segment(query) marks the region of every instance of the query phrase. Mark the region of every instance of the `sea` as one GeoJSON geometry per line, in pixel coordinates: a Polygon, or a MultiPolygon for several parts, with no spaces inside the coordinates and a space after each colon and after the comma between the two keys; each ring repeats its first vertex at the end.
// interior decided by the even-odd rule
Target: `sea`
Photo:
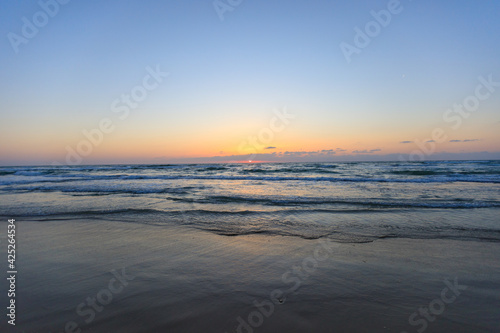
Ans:
{"type": "Polygon", "coordinates": [[[384,238],[449,239],[468,241],[500,242],[500,161],[426,161],[420,162],[289,163],[193,164],[60,166],[25,166],[0,168],[0,216],[18,221],[27,220],[41,222],[59,220],[69,223],[76,220],[102,220],[169,227],[193,228],[220,235],[232,236],[257,234],[315,239],[326,237],[339,242],[362,243],[384,238]]]}

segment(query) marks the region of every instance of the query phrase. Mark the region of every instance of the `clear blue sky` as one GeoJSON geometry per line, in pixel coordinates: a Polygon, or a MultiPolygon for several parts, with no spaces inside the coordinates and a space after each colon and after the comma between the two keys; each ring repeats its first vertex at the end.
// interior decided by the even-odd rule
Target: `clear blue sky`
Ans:
{"type": "Polygon", "coordinates": [[[0,164],[49,164],[54,161],[64,163],[69,151],[78,152],[78,145],[86,138],[81,131],[95,129],[103,118],[111,118],[114,128],[93,144],[88,155],[81,154],[81,163],[150,162],[187,161],[191,158],[233,160],[243,152],[238,147],[267,127],[274,114],[273,109],[285,108],[296,116],[285,129],[261,144],[269,150],[254,148],[262,160],[275,160],[285,152],[302,151],[302,160],[315,160],[313,152],[332,149],[339,151],[332,158],[390,158],[419,149],[414,141],[431,139],[431,132],[438,127],[446,130],[447,140],[434,147],[435,157],[481,154],[481,158],[498,158],[500,138],[500,86],[456,129],[442,119],[445,111],[474,92],[480,75],[500,83],[500,1],[437,1],[425,0],[401,1],[399,14],[392,14],[391,22],[372,38],[370,44],[352,56],[349,64],[339,46],[343,42],[354,45],[355,27],[361,28],[374,19],[369,12],[386,10],[390,1],[243,1],[220,19],[212,1],[73,1],[59,6],[58,12],[31,38],[14,50],[9,32],[23,37],[24,16],[31,24],[42,8],[37,1],[4,1],[0,6],[1,51],[0,104],[0,164]],[[113,101],[142,83],[148,68],[158,67],[170,74],[123,120],[110,108],[113,101]]]}

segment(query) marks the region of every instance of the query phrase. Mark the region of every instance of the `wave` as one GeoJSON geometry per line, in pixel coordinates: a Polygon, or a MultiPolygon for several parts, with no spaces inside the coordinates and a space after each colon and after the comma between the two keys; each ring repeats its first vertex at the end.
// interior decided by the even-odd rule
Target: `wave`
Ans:
{"type": "Polygon", "coordinates": [[[254,211],[250,210],[230,211],[214,211],[203,209],[165,211],[160,209],[148,208],[111,208],[107,209],[83,209],[72,212],[31,212],[23,218],[23,214],[12,214],[17,218],[25,220],[44,222],[48,221],[67,220],[70,224],[71,220],[91,220],[98,223],[102,220],[113,221],[117,223],[129,223],[153,225],[161,227],[170,226],[181,226],[193,228],[223,236],[232,237],[253,235],[298,237],[305,239],[311,239],[328,238],[337,242],[346,243],[365,243],[380,240],[398,238],[421,239],[450,239],[472,241],[500,242],[500,230],[492,226],[462,225],[451,226],[445,223],[428,223],[418,220],[398,225],[395,229],[394,217],[386,223],[383,215],[374,219],[363,220],[354,219],[346,221],[346,216],[335,219],[330,218],[326,215],[305,216],[300,214],[327,212],[329,210],[309,210],[305,209],[291,210],[282,209],[273,211],[254,211]],[[298,218],[292,218],[298,214],[298,218]]]}
{"type": "Polygon", "coordinates": [[[462,175],[500,175],[500,170],[492,170],[470,171],[446,171],[424,170],[394,170],[389,173],[392,174],[398,175],[421,176],[427,176],[442,175],[446,175],[450,177],[459,177],[462,175]]]}
{"type": "Polygon", "coordinates": [[[30,213],[25,215],[21,214],[14,214],[20,217],[24,217],[28,219],[33,219],[33,217],[47,217],[47,219],[35,219],[33,220],[42,221],[46,220],[50,221],[54,220],[53,217],[60,217],[62,218],[67,217],[70,219],[85,217],[90,217],[95,218],[100,216],[130,214],[145,214],[152,213],[156,214],[165,212],[154,209],[134,209],[130,208],[128,209],[114,209],[104,210],[100,209],[92,210],[93,209],[86,210],[82,210],[70,212],[65,211],[59,212],[28,212],[30,213]]]}
{"type": "Polygon", "coordinates": [[[348,177],[302,177],[290,176],[286,177],[280,176],[240,176],[234,175],[230,176],[222,175],[97,175],[87,176],[81,175],[72,175],[67,178],[36,179],[4,180],[0,181],[0,185],[25,184],[43,182],[82,181],[105,180],[229,180],[282,182],[291,181],[314,182],[340,182],[363,183],[451,183],[455,182],[478,183],[489,183],[500,184],[500,178],[494,176],[472,177],[467,175],[459,176],[435,177],[402,179],[404,178],[376,178],[360,177],[356,178],[348,177]]]}
{"type": "Polygon", "coordinates": [[[60,186],[45,186],[27,186],[7,187],[0,189],[0,191],[9,192],[56,192],[58,191],[64,193],[88,193],[93,195],[116,194],[159,194],[163,193],[178,194],[187,194],[192,187],[183,187],[175,188],[167,187],[155,188],[145,185],[139,188],[130,188],[130,186],[123,186],[119,187],[115,186],[108,187],[104,186],[93,186],[87,185],[62,187],[60,186]]]}
{"type": "Polygon", "coordinates": [[[437,228],[440,232],[436,232],[436,228],[414,228],[401,229],[397,231],[388,231],[382,227],[375,230],[371,229],[359,230],[357,232],[344,228],[340,229],[336,226],[306,227],[297,229],[289,228],[277,228],[271,225],[264,227],[211,224],[207,225],[197,224],[191,227],[223,236],[235,237],[239,236],[256,235],[298,237],[303,239],[312,240],[326,238],[341,243],[370,243],[378,240],[391,239],[442,239],[468,241],[500,242],[500,230],[488,228],[437,228]]]}
{"type": "Polygon", "coordinates": [[[196,228],[201,230],[214,233],[221,236],[234,237],[240,236],[259,235],[291,237],[295,237],[307,240],[316,240],[326,238],[337,243],[356,244],[372,243],[378,240],[391,239],[428,239],[472,241],[500,242],[500,237],[491,237],[486,235],[480,236],[475,236],[467,234],[463,235],[422,235],[386,234],[369,236],[371,235],[355,235],[335,233],[317,234],[311,234],[313,235],[297,232],[288,232],[272,230],[254,230],[236,231],[213,228],[196,228]]]}
{"type": "Polygon", "coordinates": [[[252,204],[268,206],[313,206],[322,205],[345,206],[358,206],[376,208],[432,208],[455,209],[490,208],[495,208],[500,207],[500,202],[494,201],[485,201],[457,199],[445,201],[441,200],[429,200],[426,202],[406,201],[399,199],[384,200],[367,198],[357,199],[336,199],[322,198],[296,197],[292,198],[288,197],[283,198],[277,197],[273,198],[265,197],[224,196],[215,195],[197,199],[173,197],[168,197],[169,200],[187,202],[194,204],[252,204]]]}
{"type": "Polygon", "coordinates": [[[244,169],[239,172],[242,174],[251,174],[255,173],[260,174],[305,174],[303,173],[312,174],[316,173],[335,174],[340,174],[340,172],[332,170],[325,168],[312,169],[308,168],[291,168],[269,169],[262,169],[244,169]]]}
{"type": "Polygon", "coordinates": [[[464,175],[500,175],[500,169],[496,170],[492,170],[476,171],[465,171],[457,172],[457,174],[464,175]]]}
{"type": "Polygon", "coordinates": [[[390,172],[391,174],[402,175],[421,176],[440,175],[447,175],[451,173],[447,172],[439,171],[425,170],[395,170],[390,172]]]}
{"type": "Polygon", "coordinates": [[[197,198],[196,199],[179,196],[189,194],[201,188],[192,186],[176,187],[153,186],[144,184],[132,186],[128,184],[119,184],[119,186],[91,185],[84,184],[79,186],[57,186],[51,185],[21,186],[3,187],[0,191],[7,192],[19,192],[23,193],[36,192],[58,192],[65,193],[75,196],[101,196],[113,194],[130,194],[134,195],[149,194],[170,194],[178,196],[165,197],[167,200],[179,202],[220,205],[221,204],[251,204],[268,206],[329,205],[333,205],[337,206],[342,205],[371,207],[404,208],[479,208],[500,207],[500,202],[492,201],[479,201],[467,200],[458,198],[453,200],[439,200],[427,198],[421,198],[417,201],[394,199],[385,200],[372,198],[355,198],[345,199],[318,197],[308,197],[302,196],[294,197],[278,196],[274,197],[264,196],[255,197],[234,195],[210,195],[197,198]]]}
{"type": "Polygon", "coordinates": [[[153,180],[157,179],[172,180],[178,179],[195,180],[242,180],[275,181],[311,181],[316,182],[320,181],[329,182],[370,182],[393,183],[440,183],[459,182],[500,183],[500,179],[491,177],[482,178],[476,177],[463,177],[459,176],[455,177],[431,178],[419,179],[400,179],[378,178],[371,178],[361,177],[357,178],[343,177],[304,177],[258,176],[233,176],[215,175],[211,176],[179,175],[159,175],[155,176],[141,175],[135,175],[131,176],[127,175],[121,176],[104,176],[104,178],[129,180],[136,179],[153,180]]]}
{"type": "MultiPolygon", "coordinates": [[[[78,210],[70,212],[66,211],[58,211],[34,212],[30,211],[29,214],[23,215],[21,211],[14,215],[26,217],[41,216],[45,217],[58,216],[72,216],[76,217],[81,216],[91,216],[96,217],[102,215],[115,215],[138,214],[154,214],[157,216],[172,217],[185,215],[201,217],[223,217],[258,216],[275,215],[282,214],[286,215],[297,214],[322,212],[337,213],[353,213],[365,210],[353,210],[349,211],[345,210],[331,210],[323,209],[301,210],[283,210],[261,211],[244,210],[232,211],[197,209],[175,210],[165,210],[150,208],[133,208],[117,209],[111,208],[109,209],[92,209],[78,210]]],[[[371,212],[376,213],[376,211],[372,211],[371,212]]]]}

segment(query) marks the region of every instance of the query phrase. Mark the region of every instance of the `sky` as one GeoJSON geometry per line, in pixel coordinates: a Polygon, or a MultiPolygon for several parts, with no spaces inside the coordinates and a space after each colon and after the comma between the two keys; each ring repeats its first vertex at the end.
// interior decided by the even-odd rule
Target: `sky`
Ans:
{"type": "Polygon", "coordinates": [[[302,162],[460,159],[500,159],[500,1],[430,0],[351,1],[303,0],[204,0],[152,1],[41,0],[37,1],[3,1],[0,5],[0,165],[59,165],[137,163],[302,162]]]}

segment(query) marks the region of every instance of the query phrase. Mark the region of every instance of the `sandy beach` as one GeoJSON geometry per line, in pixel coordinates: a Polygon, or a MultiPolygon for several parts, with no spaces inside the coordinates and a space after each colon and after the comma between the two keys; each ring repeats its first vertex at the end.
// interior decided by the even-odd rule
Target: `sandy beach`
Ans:
{"type": "MultiPolygon", "coordinates": [[[[420,332],[495,332],[499,329],[500,319],[500,243],[442,240],[383,239],[369,243],[347,244],[332,242],[326,239],[308,240],[295,237],[256,235],[230,237],[218,235],[185,227],[170,227],[102,220],[96,221],[81,219],[71,221],[52,218],[45,221],[17,221],[18,264],[17,323],[14,331],[20,332],[420,332]]],[[[6,322],[2,321],[2,331],[6,330],[6,322]]]]}
{"type": "Polygon", "coordinates": [[[2,2],[0,31],[4,37],[0,61],[0,259],[0,333],[500,333],[500,1],[286,1],[213,0],[209,1],[127,1],[11,0],[2,2]]]}

